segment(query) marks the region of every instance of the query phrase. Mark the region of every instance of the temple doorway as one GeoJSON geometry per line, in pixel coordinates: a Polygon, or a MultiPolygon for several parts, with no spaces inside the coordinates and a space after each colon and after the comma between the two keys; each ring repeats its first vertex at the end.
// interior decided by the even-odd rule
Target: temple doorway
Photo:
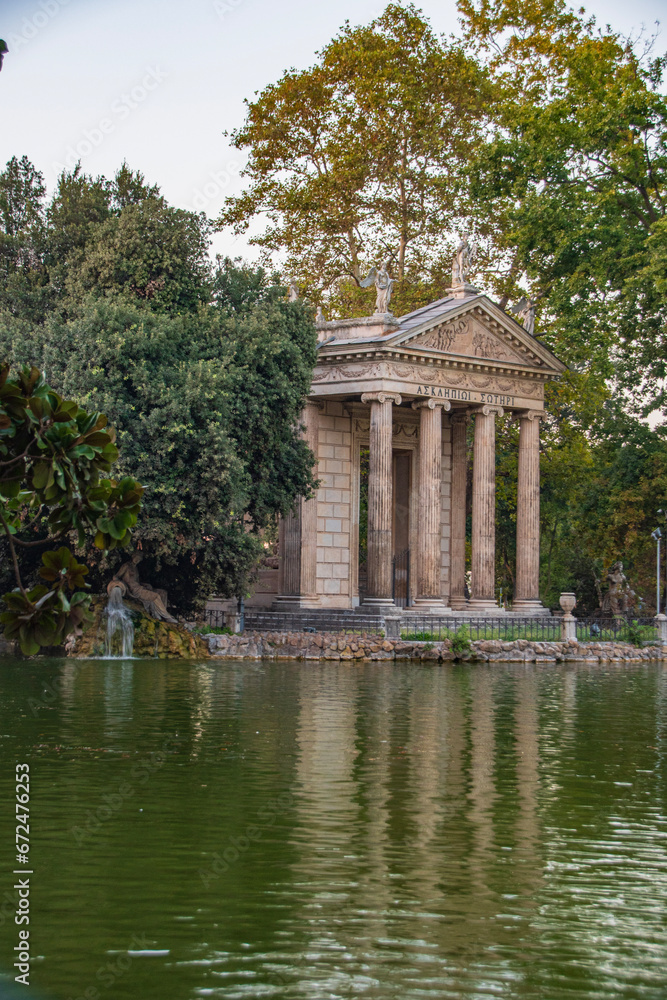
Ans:
{"type": "Polygon", "coordinates": [[[397,606],[406,608],[410,603],[410,508],[412,455],[410,451],[402,451],[394,450],[393,455],[393,514],[392,537],[393,556],[392,569],[392,595],[397,606]]]}

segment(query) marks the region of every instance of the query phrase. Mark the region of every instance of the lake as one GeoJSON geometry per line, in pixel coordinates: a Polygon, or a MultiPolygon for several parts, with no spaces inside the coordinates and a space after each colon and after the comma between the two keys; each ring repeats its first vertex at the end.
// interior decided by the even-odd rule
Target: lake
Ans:
{"type": "Polygon", "coordinates": [[[20,988],[19,996],[61,1000],[194,1000],[198,997],[408,1000],[419,998],[562,1000],[667,997],[667,674],[661,665],[433,665],[388,663],[104,661],[0,660],[0,881],[0,971],[10,977],[18,931],[12,917],[15,853],[14,766],[27,762],[30,770],[30,989],[20,988]]]}

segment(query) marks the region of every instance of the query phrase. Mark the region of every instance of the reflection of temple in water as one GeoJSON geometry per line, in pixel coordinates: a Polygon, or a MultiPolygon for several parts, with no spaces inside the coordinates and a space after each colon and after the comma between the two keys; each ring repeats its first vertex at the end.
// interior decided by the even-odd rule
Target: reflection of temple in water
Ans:
{"type": "MultiPolygon", "coordinates": [[[[425,964],[459,963],[473,944],[477,954],[487,932],[489,941],[503,941],[502,923],[508,908],[504,893],[530,900],[542,879],[539,859],[537,681],[532,673],[498,679],[490,669],[468,671],[407,669],[379,685],[374,667],[362,671],[313,669],[301,675],[295,784],[296,822],[293,837],[299,851],[293,869],[303,897],[298,917],[310,931],[312,949],[350,952],[360,959],[371,950],[403,948],[420,953],[425,964]],[[470,921],[479,929],[475,942],[470,941],[470,921]],[[513,736],[503,748],[508,730],[513,736]]],[[[508,944],[515,933],[514,924],[506,929],[508,944]]]]}

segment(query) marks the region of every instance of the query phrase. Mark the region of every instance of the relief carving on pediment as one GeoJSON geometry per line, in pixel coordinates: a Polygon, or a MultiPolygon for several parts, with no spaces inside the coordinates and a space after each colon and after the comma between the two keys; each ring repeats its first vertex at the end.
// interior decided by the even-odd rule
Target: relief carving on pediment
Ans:
{"type": "MultiPolygon", "coordinates": [[[[490,331],[484,326],[470,317],[462,317],[456,321],[438,326],[405,343],[415,347],[423,347],[447,353],[506,362],[526,364],[527,360],[505,343],[501,337],[490,331]]],[[[532,363],[536,362],[537,358],[531,358],[532,363]]]]}
{"type": "Polygon", "coordinates": [[[467,337],[470,331],[470,319],[466,317],[449,324],[442,324],[415,339],[412,343],[449,353],[461,353],[455,345],[457,341],[467,337]]]}

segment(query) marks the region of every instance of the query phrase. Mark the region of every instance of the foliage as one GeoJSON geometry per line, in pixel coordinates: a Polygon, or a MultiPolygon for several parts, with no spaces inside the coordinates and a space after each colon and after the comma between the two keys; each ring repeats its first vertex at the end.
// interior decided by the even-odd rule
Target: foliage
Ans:
{"type": "Polygon", "coordinates": [[[456,630],[451,639],[451,647],[452,651],[458,654],[462,654],[469,653],[472,649],[469,629],[466,625],[462,625],[456,630]]]}
{"type": "Polygon", "coordinates": [[[82,591],[88,570],[65,546],[42,554],[39,575],[45,582],[26,589],[21,575],[18,552],[72,536],[80,546],[93,535],[96,547],[107,550],[128,545],[140,509],[143,487],[127,476],[119,481],[105,477],[118,457],[114,430],[107,426],[107,417],[98,412],[89,413],[73,401],[64,399],[46,384],[38,368],[23,368],[15,379],[9,378],[9,365],[0,365],[0,520],[13,565],[17,590],[3,596],[8,609],[0,615],[7,637],[18,639],[25,654],[36,653],[41,646],[58,645],[85,617],[89,599],[82,591]],[[46,531],[46,538],[34,537],[46,531]]]}
{"type": "MultiPolygon", "coordinates": [[[[0,317],[0,351],[17,363],[36,358],[62,391],[105,413],[118,429],[121,472],[136,475],[147,488],[142,516],[134,537],[144,551],[148,578],[158,579],[170,592],[172,601],[183,613],[199,606],[213,592],[231,596],[247,593],[262,549],[261,532],[275,532],[277,514],[288,514],[297,495],[308,495],[312,487],[312,456],[296,429],[315,361],[316,341],[311,317],[302,305],[286,303],[282,295],[267,293],[242,313],[226,308],[222,295],[208,309],[173,317],[120,293],[100,299],[93,294],[82,300],[74,317],[50,316],[45,325],[28,331],[0,317]]],[[[116,565],[113,556],[91,556],[100,575],[116,565]]]]}
{"type": "MultiPolygon", "coordinates": [[[[442,45],[415,7],[392,4],[367,27],[352,28],[348,23],[324,49],[313,67],[300,73],[292,69],[249,104],[245,124],[232,135],[233,144],[250,155],[244,174],[250,183],[244,194],[229,197],[218,223],[244,233],[257,215],[268,219],[267,229],[251,240],[265,252],[286,254],[286,266],[318,301],[322,290],[335,290],[342,278],[354,290],[370,265],[389,259],[399,282],[410,275],[413,281],[440,259],[451,238],[449,234],[454,216],[455,166],[468,154],[479,114],[484,81],[475,63],[466,57],[458,45],[442,45]]],[[[368,310],[368,295],[356,298],[356,311],[368,310]]]]}

